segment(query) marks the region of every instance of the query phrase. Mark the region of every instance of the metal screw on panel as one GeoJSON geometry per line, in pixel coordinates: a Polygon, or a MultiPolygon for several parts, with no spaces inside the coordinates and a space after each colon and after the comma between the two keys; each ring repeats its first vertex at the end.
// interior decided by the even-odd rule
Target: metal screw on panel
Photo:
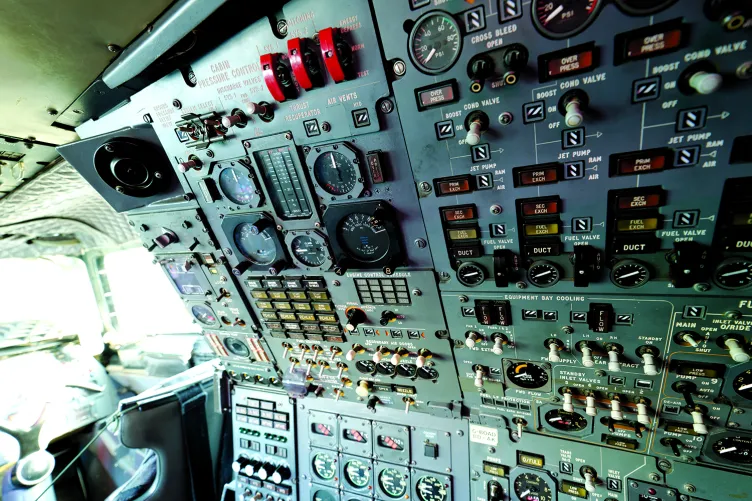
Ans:
{"type": "Polygon", "coordinates": [[[670,498],[675,496],[676,492],[672,490],[668,490],[667,492],[667,496],[670,498]]]}
{"type": "Polygon", "coordinates": [[[456,434],[461,437],[464,436],[464,432],[462,430],[458,430],[457,429],[456,434]]]}
{"type": "Polygon", "coordinates": [[[448,437],[452,436],[451,435],[451,433],[447,432],[445,432],[445,436],[448,437]]]}
{"type": "Polygon", "coordinates": [[[143,232],[148,231],[148,226],[144,224],[143,224],[139,226],[139,230],[143,232]]]}
{"type": "Polygon", "coordinates": [[[633,488],[638,488],[639,486],[639,484],[638,483],[633,481],[633,482],[630,483],[630,487],[633,488]]]}
{"type": "Polygon", "coordinates": [[[687,483],[689,484],[684,484],[683,489],[688,492],[691,493],[695,493],[697,489],[696,488],[693,484],[691,484],[687,483]]]}
{"type": "Polygon", "coordinates": [[[386,98],[388,99],[383,99],[379,104],[379,108],[381,112],[385,114],[390,114],[394,109],[394,105],[393,103],[390,99],[386,98]]]}
{"type": "Polygon", "coordinates": [[[232,255],[232,250],[230,248],[226,248],[222,250],[224,251],[223,252],[228,255],[232,255]]]}
{"type": "Polygon", "coordinates": [[[414,289],[410,292],[415,296],[418,297],[422,296],[422,291],[419,289],[414,289]]]}
{"type": "Polygon", "coordinates": [[[430,193],[432,190],[430,183],[426,182],[420,182],[419,185],[420,190],[426,193],[430,193]]]}
{"type": "Polygon", "coordinates": [[[285,139],[288,140],[292,140],[293,137],[291,132],[286,132],[284,135],[285,139]]]}
{"type": "Polygon", "coordinates": [[[49,108],[46,110],[48,115],[54,116],[59,114],[59,113],[56,109],[52,108],[49,108]]]}
{"type": "Polygon", "coordinates": [[[502,207],[496,203],[489,208],[491,214],[496,215],[501,214],[503,211],[502,207]]]}
{"type": "Polygon", "coordinates": [[[282,36],[286,36],[288,32],[288,25],[286,20],[282,19],[277,22],[276,28],[277,26],[277,32],[282,36]]]}
{"type": "Polygon", "coordinates": [[[331,130],[331,126],[328,122],[324,121],[326,122],[322,122],[321,127],[322,131],[325,132],[330,132],[331,130]]]}
{"type": "Polygon", "coordinates": [[[399,77],[404,76],[406,72],[406,64],[400,59],[396,59],[393,63],[392,69],[394,74],[399,77]]]}
{"type": "Polygon", "coordinates": [[[658,462],[658,467],[663,473],[668,472],[672,470],[672,465],[670,461],[663,459],[658,462]]]}
{"type": "Polygon", "coordinates": [[[108,50],[113,53],[118,53],[122,51],[122,47],[116,44],[108,44],[107,47],[108,50]]]}
{"type": "Polygon", "coordinates": [[[742,314],[740,311],[736,310],[731,310],[724,312],[723,317],[729,319],[734,319],[734,320],[742,318],[742,314]]]}
{"type": "Polygon", "coordinates": [[[237,268],[233,268],[232,271],[233,275],[237,276],[241,276],[242,275],[241,271],[237,268]]]}
{"type": "Polygon", "coordinates": [[[488,451],[490,454],[494,454],[496,451],[497,450],[493,447],[489,447],[488,450],[488,451]]]}
{"type": "Polygon", "coordinates": [[[242,145],[243,143],[244,148],[249,149],[250,149],[251,145],[251,142],[247,140],[245,141],[243,141],[242,145]]]}
{"type": "Polygon", "coordinates": [[[465,303],[469,301],[469,299],[468,297],[464,295],[460,295],[459,298],[458,298],[461,303],[465,303]]]}
{"type": "Polygon", "coordinates": [[[710,284],[702,282],[693,285],[693,289],[698,292],[705,292],[711,289],[710,284]]]}
{"type": "Polygon", "coordinates": [[[648,476],[651,481],[658,482],[661,478],[659,474],[654,472],[651,472],[648,476]]]}
{"type": "Polygon", "coordinates": [[[596,376],[601,377],[605,377],[607,375],[605,371],[601,370],[597,370],[595,373],[596,376]]]}
{"type": "Polygon", "coordinates": [[[162,177],[162,173],[158,171],[154,172],[154,177],[157,179],[161,179],[162,177]]]}
{"type": "Polygon", "coordinates": [[[108,152],[112,152],[114,151],[114,147],[112,144],[108,143],[104,145],[105,150],[108,152]]]}
{"type": "Polygon", "coordinates": [[[568,325],[562,327],[561,330],[564,334],[572,334],[574,331],[573,327],[568,325]]]}
{"type": "Polygon", "coordinates": [[[517,289],[523,289],[527,288],[527,284],[524,282],[520,281],[515,284],[517,289]]]}
{"type": "Polygon", "coordinates": [[[498,116],[498,120],[501,125],[508,125],[513,122],[513,117],[512,113],[505,111],[498,116]]]}
{"type": "Polygon", "coordinates": [[[734,422],[730,422],[726,425],[730,428],[738,428],[740,425],[738,423],[734,422]]]}
{"type": "Polygon", "coordinates": [[[451,468],[446,468],[446,472],[449,473],[451,473],[452,469],[451,471],[451,468]]]}
{"type": "Polygon", "coordinates": [[[689,501],[689,496],[683,494],[679,496],[680,501],[689,501]]]}
{"type": "Polygon", "coordinates": [[[739,408],[734,408],[732,411],[732,413],[737,414],[743,414],[745,411],[743,409],[739,408]]]}
{"type": "Polygon", "coordinates": [[[332,283],[332,285],[337,287],[341,285],[341,282],[337,280],[334,280],[332,283]]]}
{"type": "Polygon", "coordinates": [[[125,191],[123,187],[121,186],[116,186],[116,188],[115,188],[117,192],[122,194],[125,191]]]}
{"type": "Polygon", "coordinates": [[[182,108],[182,104],[180,100],[176,99],[175,98],[172,102],[172,106],[177,109],[181,109],[182,108]]]}
{"type": "Polygon", "coordinates": [[[449,273],[447,272],[441,271],[443,272],[439,272],[439,276],[442,281],[446,281],[450,280],[451,277],[449,273]]]}
{"type": "Polygon", "coordinates": [[[212,158],[214,158],[215,155],[213,151],[211,150],[206,150],[206,153],[207,157],[212,158]]]}
{"type": "Polygon", "coordinates": [[[421,249],[425,248],[427,244],[425,240],[421,238],[419,238],[414,241],[415,246],[421,249]]]}
{"type": "Polygon", "coordinates": [[[195,197],[196,196],[192,193],[188,193],[183,196],[183,197],[185,201],[190,201],[194,199],[195,197]]]}
{"type": "Polygon", "coordinates": [[[150,114],[146,113],[148,114],[144,114],[142,118],[145,123],[153,123],[153,119],[150,114]]]}

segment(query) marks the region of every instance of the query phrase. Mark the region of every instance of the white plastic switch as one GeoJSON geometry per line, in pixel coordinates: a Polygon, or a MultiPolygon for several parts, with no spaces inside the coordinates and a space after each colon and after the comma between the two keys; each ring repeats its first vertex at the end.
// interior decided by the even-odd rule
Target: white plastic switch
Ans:
{"type": "Polygon", "coordinates": [[[309,377],[312,369],[315,364],[313,361],[314,360],[309,359],[306,363],[307,364],[306,377],[309,377]]]}
{"type": "Polygon", "coordinates": [[[701,70],[690,77],[689,82],[690,87],[691,87],[700,94],[707,95],[716,91],[721,87],[723,79],[721,75],[716,73],[708,73],[701,70]]]}
{"type": "Polygon", "coordinates": [[[320,365],[320,370],[318,376],[320,379],[323,375],[323,373],[325,369],[329,367],[329,365],[325,362],[320,365]]]}
{"type": "Polygon", "coordinates": [[[368,383],[364,381],[361,381],[355,390],[357,395],[364,398],[368,396],[370,392],[370,390],[368,386],[368,383]]]}
{"type": "Polygon", "coordinates": [[[561,357],[559,355],[559,348],[556,343],[551,343],[549,344],[549,348],[548,361],[553,362],[559,362],[561,361],[561,357]]]}
{"type": "Polygon", "coordinates": [[[576,127],[582,124],[584,118],[580,107],[580,103],[578,99],[574,99],[568,103],[565,108],[566,112],[565,117],[565,122],[567,126],[572,127],[576,127]]]}
{"type": "Polygon", "coordinates": [[[693,430],[698,434],[704,435],[708,434],[708,429],[704,422],[703,414],[698,410],[693,410],[691,414],[693,421],[693,430]]]}
{"type": "Polygon", "coordinates": [[[516,423],[517,429],[517,433],[518,439],[521,439],[522,437],[524,425],[522,420],[518,420],[516,423]]]}
{"type": "Polygon", "coordinates": [[[655,360],[653,355],[649,353],[643,353],[641,356],[644,366],[643,365],[644,374],[649,376],[653,376],[658,374],[658,370],[655,364],[655,360]]]}
{"type": "Polygon", "coordinates": [[[597,416],[596,400],[594,396],[593,395],[589,395],[587,396],[586,397],[586,414],[592,417],[597,416]]]}
{"type": "Polygon", "coordinates": [[[650,426],[651,422],[650,418],[648,414],[648,406],[642,402],[637,402],[637,419],[638,423],[648,426],[650,426]]]}
{"type": "Polygon", "coordinates": [[[398,366],[402,357],[399,353],[394,353],[391,358],[391,363],[396,366],[397,364],[398,366]]]}
{"type": "Polygon", "coordinates": [[[267,114],[267,107],[264,105],[262,105],[252,102],[247,105],[247,110],[248,114],[254,115],[255,114],[262,115],[267,114]]]}
{"type": "Polygon", "coordinates": [[[331,354],[330,356],[330,360],[334,360],[335,357],[340,353],[340,349],[339,348],[335,346],[331,346],[329,350],[331,354]]]}
{"type": "Polygon", "coordinates": [[[470,122],[465,141],[467,145],[473,146],[479,144],[482,131],[481,130],[481,122],[477,120],[470,122]]]}
{"type": "Polygon", "coordinates": [[[481,369],[477,369],[475,373],[474,385],[480,389],[483,385],[483,372],[481,369]]]}
{"type": "Polygon", "coordinates": [[[563,395],[563,410],[567,412],[573,412],[574,410],[573,401],[573,397],[571,393],[567,392],[566,391],[563,395]]]}
{"type": "Polygon", "coordinates": [[[287,358],[287,355],[291,347],[288,345],[284,345],[284,349],[283,351],[282,358],[287,358]]]}
{"type": "Polygon", "coordinates": [[[582,362],[583,366],[588,367],[592,367],[595,365],[594,360],[592,356],[592,350],[586,346],[581,346],[582,356],[582,362]]]}
{"type": "Polygon", "coordinates": [[[496,355],[502,355],[504,351],[503,348],[503,340],[501,337],[497,337],[494,341],[494,345],[492,349],[492,352],[496,355]]]}
{"type": "Polygon", "coordinates": [[[383,356],[383,354],[380,348],[373,354],[372,359],[374,363],[378,363],[382,360],[383,356]]]}
{"type": "Polygon", "coordinates": [[[423,355],[419,355],[416,359],[416,366],[419,368],[425,366],[427,359],[423,355]]]}
{"type": "Polygon", "coordinates": [[[621,367],[619,359],[619,353],[615,350],[609,350],[608,353],[609,362],[608,363],[608,370],[614,372],[621,372],[621,367]]]}
{"type": "Polygon", "coordinates": [[[592,473],[588,472],[584,472],[585,485],[585,489],[590,493],[594,493],[596,490],[595,478],[592,473]]]}
{"type": "Polygon", "coordinates": [[[746,363],[750,360],[750,356],[745,352],[744,348],[740,346],[738,341],[733,338],[727,338],[724,342],[725,346],[729,349],[729,354],[734,361],[742,363],[746,363]]]}
{"type": "Polygon", "coordinates": [[[700,343],[696,337],[691,333],[687,332],[681,336],[681,339],[693,347],[696,348],[700,345],[700,343]]]}
{"type": "Polygon", "coordinates": [[[465,343],[468,348],[473,348],[477,342],[481,340],[480,336],[476,333],[474,332],[470,332],[467,337],[465,343]]]}
{"type": "Polygon", "coordinates": [[[354,349],[350,349],[346,354],[346,359],[349,361],[353,361],[355,358],[357,353],[354,349]]]}
{"type": "Polygon", "coordinates": [[[612,419],[620,421],[624,419],[624,416],[621,407],[620,401],[616,399],[611,399],[611,417],[612,419]]]}

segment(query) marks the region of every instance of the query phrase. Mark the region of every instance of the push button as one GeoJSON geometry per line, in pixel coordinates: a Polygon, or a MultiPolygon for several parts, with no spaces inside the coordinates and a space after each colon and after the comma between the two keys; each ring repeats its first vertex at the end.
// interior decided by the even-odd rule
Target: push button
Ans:
{"type": "Polygon", "coordinates": [[[489,144],[481,144],[472,146],[471,152],[471,156],[473,163],[481,162],[486,161],[490,159],[490,148],[489,144]]]}
{"type": "Polygon", "coordinates": [[[534,101],[536,102],[525,103],[523,106],[523,123],[527,124],[541,121],[546,118],[545,109],[545,102],[541,101],[534,101]]]}
{"type": "Polygon", "coordinates": [[[697,146],[690,146],[678,149],[675,151],[674,164],[677,167],[687,167],[696,165],[699,162],[701,147],[696,145],[697,146]]]}
{"type": "Polygon", "coordinates": [[[482,30],[486,27],[484,8],[482,4],[469,10],[464,13],[464,18],[466,33],[472,33],[476,31],[482,30]]]}
{"type": "Polygon", "coordinates": [[[564,179],[578,179],[584,177],[585,166],[583,161],[578,161],[574,162],[564,163],[564,179]]]}
{"type": "Polygon", "coordinates": [[[645,102],[657,99],[660,95],[661,77],[659,76],[646,78],[633,81],[632,94],[632,102],[635,103],[645,102]]]}
{"type": "Polygon", "coordinates": [[[677,132],[681,132],[701,129],[705,126],[707,117],[707,107],[699,107],[697,108],[682,110],[678,112],[676,128],[677,132]]]}
{"type": "Polygon", "coordinates": [[[354,126],[357,128],[366,127],[371,125],[371,123],[368,109],[363,108],[361,109],[357,109],[352,112],[354,126]]]}
{"type": "Polygon", "coordinates": [[[585,142],[585,129],[581,127],[573,129],[570,129],[562,131],[562,148],[567,149],[579,147],[584,146],[585,142]]]}
{"type": "Polygon", "coordinates": [[[455,137],[454,125],[452,120],[446,120],[444,121],[436,122],[435,125],[436,136],[438,140],[443,140],[455,137]]]}
{"type": "Polygon", "coordinates": [[[482,173],[484,174],[479,174],[475,176],[476,182],[476,189],[479,190],[492,189],[494,185],[493,178],[492,174],[488,173],[482,173]]]}

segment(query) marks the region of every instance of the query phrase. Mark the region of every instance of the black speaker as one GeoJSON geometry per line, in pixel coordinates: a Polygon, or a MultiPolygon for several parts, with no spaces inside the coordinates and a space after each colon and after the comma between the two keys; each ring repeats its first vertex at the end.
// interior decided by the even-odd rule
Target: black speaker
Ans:
{"type": "Polygon", "coordinates": [[[158,138],[151,125],[145,124],[114,131],[58,147],[57,150],[103,197],[117,212],[123,212],[148,205],[155,202],[184,195],[184,193],[171,164],[160,144],[158,138]]]}

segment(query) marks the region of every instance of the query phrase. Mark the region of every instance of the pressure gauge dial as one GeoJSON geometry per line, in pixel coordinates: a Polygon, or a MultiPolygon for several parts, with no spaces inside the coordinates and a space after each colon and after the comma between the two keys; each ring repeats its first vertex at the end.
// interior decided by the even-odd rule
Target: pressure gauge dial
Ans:
{"type": "Polygon", "coordinates": [[[648,267],[644,264],[640,262],[632,260],[624,260],[616,263],[611,272],[611,279],[613,283],[619,287],[627,289],[640,287],[650,280],[650,273],[648,267]]]}
{"type": "Polygon", "coordinates": [[[711,444],[711,452],[724,462],[740,465],[748,465],[752,464],[752,436],[730,432],[725,435],[711,444]]]}
{"type": "Polygon", "coordinates": [[[718,267],[715,272],[714,277],[715,282],[722,288],[732,290],[742,289],[748,287],[752,282],[752,261],[744,258],[730,258],[723,261],[718,267]]]}
{"type": "Polygon", "coordinates": [[[550,262],[546,261],[536,261],[531,264],[527,272],[527,277],[530,282],[537,287],[546,288],[554,285],[560,280],[560,272],[557,266],[550,262]]]}
{"type": "Polygon", "coordinates": [[[506,374],[509,381],[515,385],[522,388],[531,389],[541,388],[547,384],[549,380],[548,372],[540,365],[530,362],[518,362],[510,365],[507,369],[506,374]]]}
{"type": "Polygon", "coordinates": [[[542,477],[537,474],[531,473],[524,473],[516,477],[513,485],[514,491],[518,499],[526,501],[552,501],[554,498],[554,494],[550,486],[542,477]]]}
{"type": "Polygon", "coordinates": [[[568,412],[561,409],[554,409],[547,412],[544,417],[545,422],[550,426],[560,431],[569,432],[578,432],[587,428],[588,422],[586,417],[576,412],[568,412]]]}
{"type": "Polygon", "coordinates": [[[445,484],[437,477],[430,475],[426,475],[419,478],[416,483],[416,492],[417,496],[420,501],[443,501],[447,499],[448,493],[445,484]]]}
{"type": "Polygon", "coordinates": [[[337,472],[336,461],[333,455],[328,453],[319,453],[314,456],[312,461],[313,473],[322,480],[328,481],[334,479],[337,472]]]}
{"type": "Polygon", "coordinates": [[[473,262],[465,262],[459,266],[456,273],[458,281],[462,284],[468,287],[475,287],[483,283],[486,277],[486,272],[483,267],[473,262]]]}
{"type": "Polygon", "coordinates": [[[408,485],[405,475],[395,468],[388,467],[381,471],[378,476],[378,483],[381,490],[388,497],[396,499],[401,498],[407,493],[408,485]]]}
{"type": "Polygon", "coordinates": [[[567,38],[583,30],[594,21],[604,0],[534,0],[532,7],[533,19],[535,26],[544,36],[555,39],[567,38]]]}
{"type": "Polygon", "coordinates": [[[344,469],[344,477],[347,483],[357,489],[363,489],[369,485],[371,477],[371,466],[363,460],[359,459],[352,459],[345,464],[344,469]]]}
{"type": "Polygon", "coordinates": [[[461,31],[457,22],[450,14],[442,11],[431,11],[420,17],[415,23],[409,36],[408,47],[411,60],[420,71],[430,74],[436,74],[444,72],[453,66],[461,53],[462,45],[461,31]]]}
{"type": "Polygon", "coordinates": [[[208,306],[202,305],[196,305],[191,308],[191,312],[195,319],[202,324],[211,327],[218,325],[218,321],[214,313],[208,306]]]}
{"type": "Polygon", "coordinates": [[[732,387],[737,394],[743,398],[752,401],[752,369],[749,369],[735,377],[732,383],[732,387]]]}

